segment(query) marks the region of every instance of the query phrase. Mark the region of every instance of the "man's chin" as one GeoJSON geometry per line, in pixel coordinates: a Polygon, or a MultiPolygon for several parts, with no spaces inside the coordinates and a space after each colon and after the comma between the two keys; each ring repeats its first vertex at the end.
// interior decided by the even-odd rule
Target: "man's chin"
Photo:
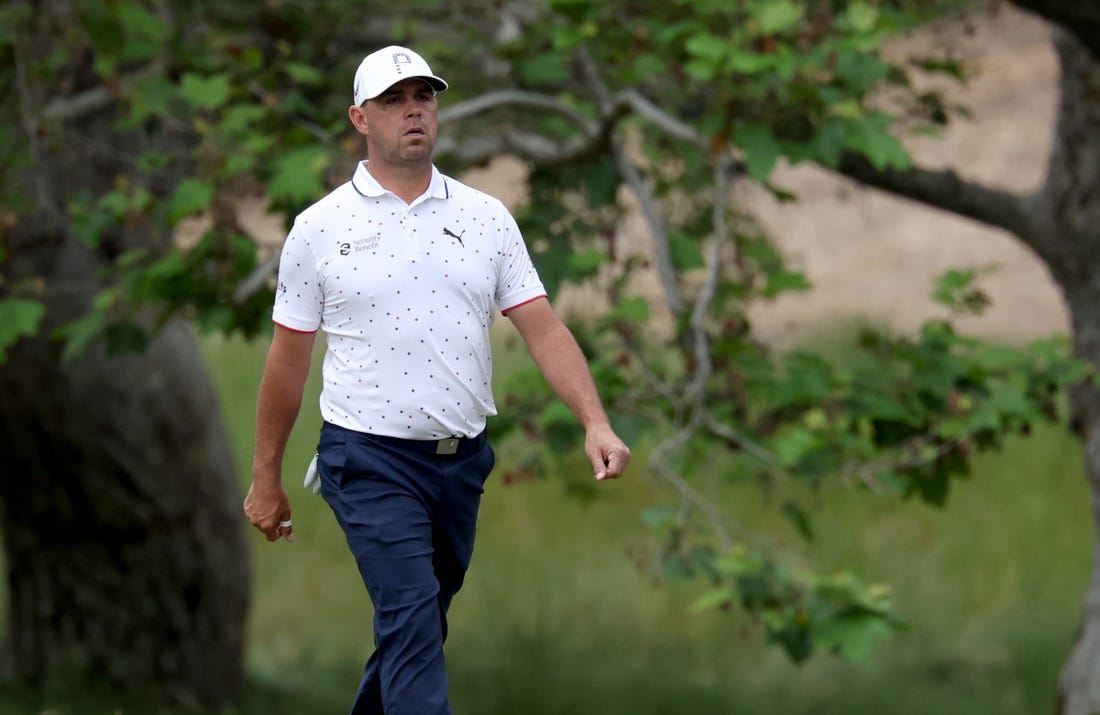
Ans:
{"type": "Polygon", "coordinates": [[[426,144],[422,146],[408,147],[400,153],[399,157],[405,164],[416,165],[431,161],[432,157],[432,146],[426,144]]]}

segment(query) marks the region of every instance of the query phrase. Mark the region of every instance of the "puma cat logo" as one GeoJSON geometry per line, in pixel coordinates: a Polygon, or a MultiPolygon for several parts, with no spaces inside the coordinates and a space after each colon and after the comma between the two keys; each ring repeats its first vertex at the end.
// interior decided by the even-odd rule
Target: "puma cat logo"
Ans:
{"type": "Polygon", "coordinates": [[[464,244],[462,240],[462,236],[464,235],[465,231],[460,234],[456,234],[446,228],[443,229],[443,234],[447,236],[451,237],[457,240],[464,249],[464,244]]]}

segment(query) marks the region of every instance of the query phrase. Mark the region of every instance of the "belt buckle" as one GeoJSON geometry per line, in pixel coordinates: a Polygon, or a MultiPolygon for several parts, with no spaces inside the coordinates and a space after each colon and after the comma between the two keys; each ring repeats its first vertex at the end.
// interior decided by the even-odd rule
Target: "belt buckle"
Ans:
{"type": "Polygon", "coordinates": [[[436,452],[437,455],[453,455],[457,453],[458,447],[460,442],[459,438],[452,437],[439,440],[437,443],[436,452]]]}

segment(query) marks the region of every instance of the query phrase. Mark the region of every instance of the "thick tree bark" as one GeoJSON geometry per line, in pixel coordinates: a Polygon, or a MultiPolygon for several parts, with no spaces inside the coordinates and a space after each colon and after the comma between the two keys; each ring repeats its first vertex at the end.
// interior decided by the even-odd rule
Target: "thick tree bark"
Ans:
{"type": "MultiPolygon", "coordinates": [[[[98,347],[68,364],[60,363],[58,342],[43,338],[18,342],[0,373],[0,527],[6,554],[8,617],[3,669],[18,682],[42,690],[93,685],[147,701],[194,707],[223,703],[239,694],[249,578],[247,553],[235,471],[214,392],[193,339],[185,325],[172,324],[141,354],[108,356],[98,347]]],[[[53,266],[44,276],[51,287],[48,317],[54,325],[86,303],[92,255],[74,239],[37,234],[19,254],[18,266],[53,266]]]]}
{"type": "MultiPolygon", "coordinates": [[[[951,172],[914,170],[906,172],[879,172],[859,158],[846,159],[840,170],[858,181],[1011,231],[1046,263],[1069,307],[1075,355],[1100,369],[1100,282],[1095,264],[1100,252],[1100,48],[1095,35],[1083,42],[1079,25],[1053,30],[1062,69],[1060,106],[1045,185],[1033,196],[1015,196],[962,180],[951,172]]],[[[1091,581],[1084,600],[1083,617],[1076,642],[1060,674],[1056,711],[1061,715],[1094,715],[1100,711],[1100,389],[1093,385],[1081,385],[1072,396],[1074,427],[1083,439],[1086,473],[1090,487],[1094,526],[1094,550],[1091,581]]],[[[1075,18],[1100,23],[1100,9],[1091,3],[1063,3],[1058,1],[1028,0],[1016,3],[1057,22],[1075,18]]]]}
{"type": "MultiPolygon", "coordinates": [[[[1038,244],[1066,298],[1070,310],[1075,354],[1100,369],[1100,289],[1095,262],[1100,252],[1100,45],[1085,46],[1074,33],[1058,32],[1055,39],[1062,68],[1062,93],[1058,120],[1045,191],[1047,211],[1043,216],[1047,223],[1038,239],[1038,244]]],[[[1084,603],[1082,623],[1075,643],[1059,679],[1059,713],[1066,715],[1093,715],[1100,711],[1100,537],[1100,440],[1100,389],[1093,385],[1084,385],[1073,395],[1076,422],[1085,444],[1086,473],[1090,489],[1094,525],[1093,570],[1084,603]]]]}
{"type": "Polygon", "coordinates": [[[212,384],[190,332],[181,322],[166,326],[143,353],[109,355],[99,343],[65,363],[53,330],[86,314],[97,292],[111,280],[105,271],[119,254],[136,246],[154,256],[167,242],[137,216],[90,248],[74,235],[66,208],[82,193],[99,197],[133,175],[132,158],[153,147],[187,156],[186,136],[149,125],[124,135],[113,127],[121,107],[85,102],[63,118],[43,110],[61,97],[99,96],[85,55],[61,73],[35,73],[76,19],[78,3],[42,3],[12,48],[18,91],[2,98],[27,141],[31,163],[19,177],[21,193],[37,208],[0,227],[4,253],[0,291],[40,299],[48,309],[39,337],[19,341],[0,365],[0,524],[5,556],[8,614],[1,670],[11,680],[41,691],[94,686],[152,703],[188,707],[214,706],[237,697],[242,686],[244,635],[249,589],[247,542],[236,472],[212,384]]]}

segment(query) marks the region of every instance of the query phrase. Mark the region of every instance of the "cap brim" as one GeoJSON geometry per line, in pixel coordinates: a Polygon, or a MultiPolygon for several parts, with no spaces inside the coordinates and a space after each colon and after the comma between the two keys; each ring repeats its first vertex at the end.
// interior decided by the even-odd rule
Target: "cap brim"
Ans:
{"type": "Polygon", "coordinates": [[[374,99],[386,92],[389,89],[400,82],[410,79],[417,79],[423,81],[433,88],[437,92],[442,92],[447,90],[449,85],[446,81],[433,75],[412,75],[402,78],[380,89],[376,92],[368,96],[364,96],[360,102],[374,99]]]}

